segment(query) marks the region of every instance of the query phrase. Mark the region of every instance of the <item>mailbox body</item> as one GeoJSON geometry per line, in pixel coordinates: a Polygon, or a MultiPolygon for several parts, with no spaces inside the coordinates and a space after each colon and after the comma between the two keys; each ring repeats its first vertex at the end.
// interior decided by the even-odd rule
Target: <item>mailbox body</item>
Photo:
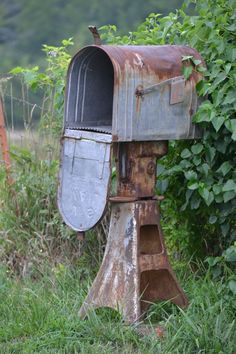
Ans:
{"type": "Polygon", "coordinates": [[[198,101],[195,87],[201,76],[195,71],[187,81],[182,77],[182,56],[190,56],[201,60],[200,55],[193,49],[183,46],[98,46],[94,45],[83,48],[75,55],[70,64],[68,72],[66,91],[64,133],[62,140],[60,173],[59,178],[58,203],[61,214],[65,222],[72,228],[79,231],[86,231],[98,223],[102,217],[107,203],[111,172],[111,148],[112,142],[153,141],[175,139],[192,139],[200,136],[200,132],[192,122],[192,116],[198,107],[198,101]]]}
{"type": "Polygon", "coordinates": [[[175,139],[191,139],[199,137],[199,132],[196,126],[192,124],[191,116],[195,113],[198,104],[196,91],[195,87],[200,78],[200,74],[194,73],[186,82],[182,75],[182,57],[188,55],[201,60],[200,56],[194,49],[184,46],[164,46],[88,46],[78,52],[72,60],[68,73],[65,116],[65,127],[69,128],[112,133],[112,141],[151,141],[175,139]]]}

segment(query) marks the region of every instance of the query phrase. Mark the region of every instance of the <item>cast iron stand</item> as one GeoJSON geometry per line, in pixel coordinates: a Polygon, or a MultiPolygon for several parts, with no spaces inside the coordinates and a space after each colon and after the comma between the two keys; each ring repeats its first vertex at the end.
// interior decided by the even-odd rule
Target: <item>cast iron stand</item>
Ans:
{"type": "Polygon", "coordinates": [[[187,299],[177,281],[169,263],[164,243],[160,222],[159,206],[155,197],[156,173],[156,161],[167,153],[167,142],[136,142],[134,143],[121,143],[116,145],[114,153],[117,165],[118,177],[117,196],[110,198],[112,205],[110,225],[106,248],[102,264],[89,292],[79,312],[80,317],[84,318],[89,310],[101,307],[108,307],[113,308],[121,312],[126,323],[131,323],[141,320],[151,303],[162,300],[169,300],[181,307],[186,307],[188,303],[187,299]]]}

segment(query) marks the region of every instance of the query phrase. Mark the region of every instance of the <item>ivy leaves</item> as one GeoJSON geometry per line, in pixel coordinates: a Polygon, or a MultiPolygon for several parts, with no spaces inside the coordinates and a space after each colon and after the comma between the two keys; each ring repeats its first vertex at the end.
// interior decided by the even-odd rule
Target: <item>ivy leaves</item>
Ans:
{"type": "MultiPolygon", "coordinates": [[[[223,7],[221,1],[201,0],[195,6],[199,16],[194,18],[187,16],[182,12],[183,25],[179,25],[178,29],[182,28],[181,39],[197,49],[202,55],[207,65],[207,69],[204,73],[205,78],[197,84],[198,94],[207,98],[202,104],[194,118],[194,122],[203,126],[205,132],[202,143],[197,142],[181,151],[179,163],[186,181],[185,201],[182,207],[184,211],[188,206],[192,209],[198,209],[204,219],[204,214],[209,216],[208,222],[214,226],[213,233],[218,224],[222,235],[230,240],[230,233],[234,233],[236,206],[236,120],[236,96],[235,92],[236,82],[236,67],[235,62],[236,56],[235,33],[233,21],[235,12],[227,0],[223,7]],[[227,209],[227,215],[221,211],[227,209]]],[[[183,74],[187,80],[200,63],[195,63],[191,57],[183,57],[183,74]]]]}
{"type": "Polygon", "coordinates": [[[202,61],[193,57],[194,56],[182,56],[182,60],[183,64],[182,68],[182,72],[185,79],[186,80],[188,80],[190,77],[193,71],[205,73],[206,69],[202,64],[202,61]]]}
{"type": "MultiPolygon", "coordinates": [[[[185,30],[183,37],[201,53],[207,65],[207,70],[205,74],[205,79],[198,83],[197,88],[199,94],[207,98],[200,107],[193,121],[202,125],[205,129],[203,141],[204,148],[195,156],[198,151],[198,141],[190,148],[184,149],[180,155],[181,159],[186,159],[190,164],[184,163],[188,171],[182,171],[187,181],[187,189],[185,193],[185,203],[191,207],[191,199],[201,196],[207,207],[212,207],[207,209],[200,202],[198,206],[202,208],[206,215],[210,214],[209,222],[219,225],[221,232],[224,237],[234,232],[235,225],[236,191],[236,117],[236,96],[235,92],[236,82],[236,47],[234,22],[235,12],[229,1],[224,1],[224,7],[221,1],[202,0],[197,2],[196,9],[199,15],[194,20],[182,13],[185,30]],[[226,207],[227,215],[222,214],[226,207]],[[211,11],[204,11],[210,7],[211,11]],[[194,28],[190,22],[194,23],[194,28]],[[188,196],[191,191],[191,197],[188,196]]],[[[234,0],[234,9],[236,4],[234,0]]]]}
{"type": "Polygon", "coordinates": [[[196,124],[200,124],[203,129],[203,137],[200,141],[178,142],[172,144],[169,153],[164,162],[166,169],[162,174],[163,179],[168,181],[168,197],[172,199],[174,205],[178,204],[178,210],[185,211],[191,225],[204,240],[220,237],[216,243],[226,246],[232,242],[236,235],[236,226],[235,222],[236,208],[236,98],[235,90],[236,86],[236,34],[235,30],[236,8],[236,0],[187,0],[182,9],[163,17],[158,14],[151,14],[138,28],[135,32],[123,37],[109,37],[110,43],[151,45],[168,44],[181,44],[188,45],[196,49],[202,56],[206,64],[206,69],[199,60],[191,56],[183,56],[182,60],[183,64],[182,73],[187,81],[194,70],[204,74],[204,79],[197,83],[198,95],[203,97],[203,101],[193,119],[196,124]],[[195,7],[195,16],[189,16],[184,12],[188,4],[195,7]],[[203,226],[200,231],[197,225],[199,218],[203,226]]]}

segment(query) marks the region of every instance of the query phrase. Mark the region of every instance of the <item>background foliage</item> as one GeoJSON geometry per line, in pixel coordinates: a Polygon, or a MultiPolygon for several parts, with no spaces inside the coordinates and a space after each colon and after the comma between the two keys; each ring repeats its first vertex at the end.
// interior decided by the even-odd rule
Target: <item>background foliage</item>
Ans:
{"type": "MultiPolygon", "coordinates": [[[[88,25],[95,24],[99,26],[109,23],[114,23],[119,26],[122,33],[132,30],[152,11],[156,11],[162,13],[168,13],[171,9],[179,7],[183,0],[170,0],[167,2],[163,0],[156,1],[154,0],[137,0],[134,2],[126,0],[116,0],[112,1],[104,0],[92,0],[88,2],[81,0],[72,0],[68,1],[60,0],[46,0],[41,3],[35,0],[1,0],[0,5],[0,53],[1,57],[0,66],[0,91],[1,89],[1,82],[7,76],[6,72],[16,66],[31,67],[35,67],[39,66],[45,69],[46,65],[41,49],[43,45],[47,44],[54,47],[60,46],[62,38],[74,38],[75,46],[70,46],[70,53],[73,55],[77,48],[93,42],[91,34],[88,30],[88,25]]],[[[22,97],[22,84],[16,80],[12,80],[10,87],[5,92],[5,107],[9,117],[12,115],[12,107],[14,110],[14,120],[15,126],[22,129],[22,110],[21,100],[30,100],[37,104],[33,111],[33,120],[30,116],[30,123],[38,122],[41,118],[39,105],[42,97],[45,97],[45,92],[37,90],[37,94],[31,91],[24,92],[24,97],[22,97]]],[[[24,123],[28,120],[24,117],[24,123]]]]}
{"type": "MultiPolygon", "coordinates": [[[[45,131],[57,133],[61,131],[63,119],[64,101],[65,75],[71,58],[71,56],[68,51],[73,44],[72,38],[66,40],[62,40],[61,45],[57,47],[54,46],[44,45],[42,50],[46,57],[45,62],[47,66],[43,71],[38,65],[31,68],[25,68],[18,66],[11,70],[9,74],[13,74],[12,79],[19,78],[24,89],[24,84],[32,92],[36,94],[42,94],[41,103],[40,122],[40,127],[45,131]]],[[[32,119],[28,121],[32,124],[32,119]]]]}
{"type": "Polygon", "coordinates": [[[91,36],[87,28],[91,24],[95,24],[99,26],[109,23],[113,23],[119,26],[124,33],[133,29],[152,11],[167,13],[172,9],[179,7],[182,3],[182,0],[157,1],[153,0],[138,0],[134,1],[122,0],[115,0],[111,1],[107,0],[92,0],[88,1],[80,0],[72,0],[68,1],[60,0],[49,0],[40,2],[36,0],[1,0],[0,9],[0,51],[1,55],[0,70],[2,72],[10,69],[14,66],[19,65],[23,66],[40,64],[42,57],[41,48],[43,44],[49,44],[55,46],[59,45],[62,38],[74,37],[77,45],[81,46],[87,42],[91,44],[91,36]]]}

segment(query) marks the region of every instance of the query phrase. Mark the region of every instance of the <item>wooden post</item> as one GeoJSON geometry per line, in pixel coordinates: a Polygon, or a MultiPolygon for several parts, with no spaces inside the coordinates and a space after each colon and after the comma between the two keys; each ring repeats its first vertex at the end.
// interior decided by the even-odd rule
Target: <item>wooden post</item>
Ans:
{"type": "Polygon", "coordinates": [[[3,161],[5,165],[6,175],[6,179],[8,184],[11,185],[13,181],[10,174],[10,170],[11,166],[10,159],[9,148],[7,140],[7,136],[6,131],[4,114],[3,107],[2,99],[0,96],[0,141],[2,153],[3,161]]]}

